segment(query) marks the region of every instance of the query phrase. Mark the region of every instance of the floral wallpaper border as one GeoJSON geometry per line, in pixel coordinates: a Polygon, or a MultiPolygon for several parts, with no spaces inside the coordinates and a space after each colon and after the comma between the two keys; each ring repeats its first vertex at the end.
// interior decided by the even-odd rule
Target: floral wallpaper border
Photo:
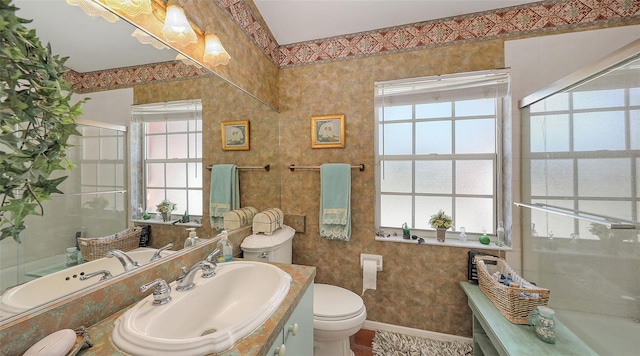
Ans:
{"type": "Polygon", "coordinates": [[[81,73],[71,70],[65,73],[65,79],[72,83],[73,88],[79,93],[90,91],[114,89],[124,87],[129,87],[135,84],[157,81],[163,81],[178,80],[191,77],[210,76],[214,74],[203,68],[184,64],[179,61],[170,61],[138,66],[111,69],[99,71],[81,73]]]}
{"type": "Polygon", "coordinates": [[[267,29],[265,30],[248,8],[244,0],[215,0],[255,42],[272,61],[282,67],[310,64],[321,62],[422,49],[430,47],[476,40],[485,40],[500,37],[511,37],[547,31],[553,31],[620,22],[640,16],[640,3],[636,0],[554,0],[498,9],[490,11],[436,20],[312,41],[280,46],[278,53],[274,53],[277,44],[267,29]]]}
{"type": "MultiPolygon", "coordinates": [[[[565,30],[597,25],[609,25],[636,20],[640,21],[640,0],[553,0],[505,8],[484,12],[335,37],[287,45],[279,46],[268,29],[259,22],[244,0],[214,0],[245,32],[271,61],[282,68],[416,50],[452,44],[565,30]]],[[[179,62],[165,62],[133,67],[121,68],[87,73],[68,72],[68,78],[79,92],[94,90],[106,90],[145,82],[175,80],[191,77],[212,75],[204,69],[185,65],[179,62]]]]}

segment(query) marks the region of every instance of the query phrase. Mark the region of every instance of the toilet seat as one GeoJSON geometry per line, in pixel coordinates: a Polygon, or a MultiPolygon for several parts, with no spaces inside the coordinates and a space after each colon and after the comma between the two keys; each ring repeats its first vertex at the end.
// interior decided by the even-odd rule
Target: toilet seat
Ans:
{"type": "Polygon", "coordinates": [[[313,320],[314,338],[314,356],[353,356],[354,354],[350,347],[350,337],[358,332],[362,327],[367,317],[367,313],[362,298],[349,290],[336,286],[324,284],[314,284],[313,320]]]}
{"type": "Polygon", "coordinates": [[[324,321],[334,321],[347,320],[361,315],[365,308],[362,298],[349,290],[336,286],[324,284],[314,284],[314,301],[313,312],[315,320],[324,321]]]}

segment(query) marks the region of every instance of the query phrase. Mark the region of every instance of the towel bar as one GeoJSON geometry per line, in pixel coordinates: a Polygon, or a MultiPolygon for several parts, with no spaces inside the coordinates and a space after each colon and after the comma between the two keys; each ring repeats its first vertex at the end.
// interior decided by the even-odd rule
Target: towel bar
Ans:
{"type": "MultiPolygon", "coordinates": [[[[289,167],[289,168],[292,172],[296,170],[296,169],[307,170],[319,170],[320,168],[320,166],[296,166],[292,164],[289,167]]],[[[361,164],[357,165],[352,165],[351,167],[352,169],[357,168],[361,171],[363,171],[365,170],[365,166],[364,164],[361,164]]]]}
{"type": "MultiPolygon", "coordinates": [[[[244,170],[252,170],[263,169],[268,172],[270,171],[270,164],[268,164],[264,166],[238,166],[237,169],[244,170]]],[[[206,167],[208,170],[212,170],[213,165],[210,165],[206,167]]]]}

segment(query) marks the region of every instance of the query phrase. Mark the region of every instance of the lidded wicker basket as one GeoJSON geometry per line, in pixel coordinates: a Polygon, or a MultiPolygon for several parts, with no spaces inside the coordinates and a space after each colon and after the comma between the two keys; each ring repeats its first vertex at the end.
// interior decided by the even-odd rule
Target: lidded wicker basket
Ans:
{"type": "Polygon", "coordinates": [[[476,255],[475,259],[477,270],[479,286],[482,291],[492,302],[506,319],[515,324],[528,324],[528,315],[539,306],[546,306],[549,300],[550,292],[548,289],[538,287],[521,277],[501,258],[485,255],[476,255]],[[513,284],[509,286],[501,283],[491,276],[496,273],[499,273],[505,276],[510,276],[513,284]]]}
{"type": "Polygon", "coordinates": [[[133,227],[108,236],[93,238],[78,238],[78,244],[84,260],[89,261],[104,257],[108,251],[116,249],[126,252],[139,247],[140,237],[142,231],[142,227],[133,227]]]}

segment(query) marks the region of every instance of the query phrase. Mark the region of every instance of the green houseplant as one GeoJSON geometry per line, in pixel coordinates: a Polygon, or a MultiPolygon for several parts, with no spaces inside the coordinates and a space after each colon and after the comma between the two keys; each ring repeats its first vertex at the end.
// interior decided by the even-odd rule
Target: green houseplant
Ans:
{"type": "Polygon", "coordinates": [[[168,221],[169,219],[170,213],[177,209],[177,204],[172,202],[168,200],[163,200],[160,204],[156,205],[157,209],[157,211],[161,213],[163,218],[163,221],[168,221]]]}
{"type": "Polygon", "coordinates": [[[438,213],[431,216],[429,222],[430,226],[436,229],[437,238],[439,242],[444,242],[445,238],[445,231],[453,226],[453,221],[452,217],[448,215],[441,209],[438,213]]]}
{"type": "Polygon", "coordinates": [[[16,17],[16,7],[8,0],[0,0],[0,173],[0,240],[10,237],[20,243],[20,233],[26,229],[24,219],[30,215],[44,215],[44,208],[40,202],[51,199],[51,194],[62,193],[57,186],[67,178],[58,174],[52,178],[53,173],[74,168],[66,156],[67,141],[72,135],[81,135],[76,129],[76,119],[81,113],[82,101],[71,104],[71,84],[62,77],[67,70],[64,64],[66,59],[53,54],[49,45],[43,46],[33,30],[27,28],[23,25],[31,21],[16,17]]]}

